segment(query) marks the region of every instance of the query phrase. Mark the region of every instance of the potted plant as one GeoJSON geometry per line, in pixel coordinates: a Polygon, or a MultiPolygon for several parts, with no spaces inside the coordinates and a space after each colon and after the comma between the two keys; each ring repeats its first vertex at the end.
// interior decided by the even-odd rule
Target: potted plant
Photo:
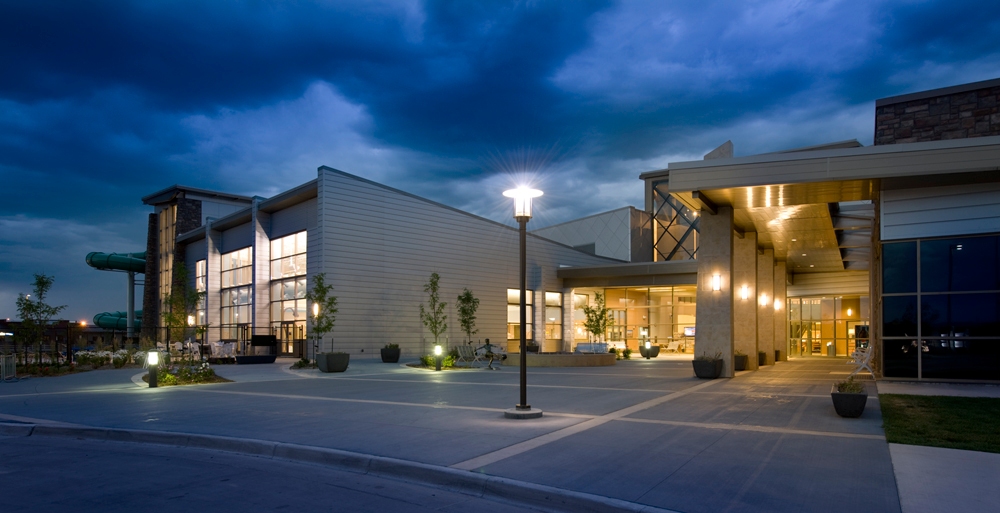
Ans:
{"type": "Polygon", "coordinates": [[[658,356],[660,351],[660,346],[657,344],[650,344],[648,348],[646,346],[647,343],[649,343],[648,340],[641,343],[639,347],[640,355],[646,359],[653,358],[658,356]]]}
{"type": "Polygon", "coordinates": [[[853,375],[846,380],[834,384],[831,390],[831,395],[835,410],[840,417],[851,418],[856,418],[861,416],[865,409],[868,394],[865,385],[859,381],[855,381],[853,375]]]}
{"type": "Polygon", "coordinates": [[[394,343],[390,343],[385,345],[380,351],[381,357],[383,363],[398,363],[401,353],[399,345],[394,343]]]}
{"type": "Polygon", "coordinates": [[[695,357],[692,362],[695,373],[698,378],[707,379],[716,379],[721,375],[723,368],[722,354],[719,352],[714,355],[703,354],[695,357]]]}
{"type": "Polygon", "coordinates": [[[747,369],[749,361],[748,355],[741,351],[742,350],[736,349],[734,357],[734,367],[735,371],[743,371],[747,369]]]}
{"type": "MultiPolygon", "coordinates": [[[[334,287],[325,284],[325,273],[320,273],[315,276],[313,288],[306,295],[306,300],[313,304],[312,317],[312,331],[317,340],[318,345],[322,343],[323,336],[334,329],[337,310],[337,297],[330,294],[334,287]]],[[[319,352],[316,356],[316,363],[321,372],[344,372],[349,365],[350,354],[345,352],[334,352],[319,352]]]]}
{"type": "Polygon", "coordinates": [[[440,277],[436,272],[431,274],[429,281],[424,288],[424,292],[428,294],[428,305],[420,304],[420,317],[423,324],[434,336],[434,345],[438,347],[440,335],[446,331],[447,327],[446,321],[447,317],[444,312],[447,304],[439,301],[439,283],[440,277]]]}

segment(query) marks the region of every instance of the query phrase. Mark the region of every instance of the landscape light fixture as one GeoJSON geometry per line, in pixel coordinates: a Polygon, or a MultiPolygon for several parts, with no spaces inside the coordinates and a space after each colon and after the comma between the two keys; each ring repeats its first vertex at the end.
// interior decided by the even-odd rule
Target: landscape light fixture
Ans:
{"type": "Polygon", "coordinates": [[[148,382],[149,388],[157,388],[157,377],[159,354],[157,350],[150,350],[147,354],[146,362],[149,370],[148,377],[148,382]]]}
{"type": "Polygon", "coordinates": [[[505,417],[517,419],[540,418],[543,412],[537,409],[533,410],[527,402],[526,383],[526,362],[527,358],[526,341],[526,224],[531,217],[531,199],[544,195],[542,191],[521,186],[515,189],[511,189],[503,192],[504,197],[513,198],[515,203],[514,216],[519,225],[520,281],[520,343],[519,347],[520,365],[520,401],[513,409],[505,410],[505,417]]]}
{"type": "Polygon", "coordinates": [[[649,340],[646,340],[644,345],[645,345],[646,352],[645,357],[647,360],[650,359],[650,355],[651,343],[649,340]]]}
{"type": "Polygon", "coordinates": [[[434,348],[435,362],[435,370],[440,372],[442,363],[442,348],[440,344],[436,344],[434,348]]]}
{"type": "Polygon", "coordinates": [[[314,358],[317,358],[318,352],[318,336],[315,332],[315,326],[320,310],[320,306],[318,302],[313,302],[312,307],[313,318],[314,328],[314,358]]]}

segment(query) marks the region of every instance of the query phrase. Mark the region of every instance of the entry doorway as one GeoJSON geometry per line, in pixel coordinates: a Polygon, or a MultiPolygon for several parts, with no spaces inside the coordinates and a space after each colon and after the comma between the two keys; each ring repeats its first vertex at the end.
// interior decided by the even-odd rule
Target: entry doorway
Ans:
{"type": "Polygon", "coordinates": [[[272,328],[273,334],[278,338],[278,347],[279,355],[284,356],[303,357],[304,344],[305,338],[305,327],[301,322],[291,321],[284,321],[272,328]]]}

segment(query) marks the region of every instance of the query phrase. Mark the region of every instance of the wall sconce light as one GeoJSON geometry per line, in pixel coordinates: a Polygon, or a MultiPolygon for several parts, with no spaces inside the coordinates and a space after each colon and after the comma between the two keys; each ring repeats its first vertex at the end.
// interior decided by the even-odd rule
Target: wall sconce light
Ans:
{"type": "Polygon", "coordinates": [[[768,304],[768,297],[766,293],[761,293],[759,299],[759,304],[762,306],[767,306],[768,304]]]}
{"type": "Polygon", "coordinates": [[[782,303],[780,299],[775,299],[773,303],[774,310],[776,311],[781,309],[782,305],[782,303]]]}
{"type": "Polygon", "coordinates": [[[720,291],[721,289],[721,278],[720,274],[714,274],[712,277],[712,290],[715,291],[720,291]]]}
{"type": "Polygon", "coordinates": [[[744,302],[748,299],[749,295],[749,290],[748,286],[744,284],[741,288],[741,298],[744,302]]]}
{"type": "Polygon", "coordinates": [[[847,310],[847,315],[848,317],[852,316],[852,310],[853,309],[849,308],[847,310]]]}

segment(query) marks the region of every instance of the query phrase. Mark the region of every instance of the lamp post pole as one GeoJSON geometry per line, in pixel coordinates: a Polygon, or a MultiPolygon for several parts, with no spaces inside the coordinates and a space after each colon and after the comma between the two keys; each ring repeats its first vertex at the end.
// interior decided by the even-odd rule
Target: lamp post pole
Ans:
{"type": "Polygon", "coordinates": [[[526,333],[527,320],[526,311],[526,225],[531,217],[531,199],[542,195],[542,191],[522,187],[504,192],[504,196],[514,198],[515,202],[515,218],[519,225],[519,258],[520,262],[519,275],[520,301],[519,322],[520,342],[519,346],[520,366],[520,401],[513,409],[505,410],[505,418],[521,419],[538,418],[542,416],[542,411],[538,409],[533,410],[527,401],[526,360],[527,362],[526,333]]]}

